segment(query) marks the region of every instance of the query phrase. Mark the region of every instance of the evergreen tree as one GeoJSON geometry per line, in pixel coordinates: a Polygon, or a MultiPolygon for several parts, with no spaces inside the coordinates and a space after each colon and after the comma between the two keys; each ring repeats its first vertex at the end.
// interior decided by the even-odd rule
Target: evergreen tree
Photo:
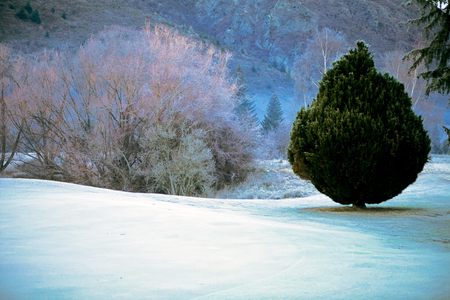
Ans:
{"type": "Polygon", "coordinates": [[[41,24],[41,20],[37,9],[35,9],[32,14],[30,18],[31,21],[37,24],[41,24]]]}
{"type": "Polygon", "coordinates": [[[62,18],[62,19],[66,19],[66,15],[65,11],[63,11],[62,18]]]}
{"type": "Polygon", "coordinates": [[[51,9],[51,13],[55,13],[55,8],[53,6],[51,9]]]}
{"type": "Polygon", "coordinates": [[[238,116],[248,118],[250,122],[255,123],[255,124],[259,123],[255,112],[256,110],[254,101],[251,100],[248,89],[248,85],[246,81],[245,75],[241,66],[239,64],[234,75],[238,89],[236,96],[236,106],[235,111],[238,116]]]}
{"type": "Polygon", "coordinates": [[[320,83],[318,93],[312,104],[298,113],[291,132],[291,139],[288,149],[288,158],[296,174],[304,179],[309,179],[319,191],[327,195],[334,201],[345,205],[352,204],[356,207],[365,207],[365,204],[377,204],[394,197],[415,181],[427,161],[430,150],[430,140],[423,126],[422,118],[414,114],[411,101],[402,84],[387,73],[381,74],[375,69],[373,57],[364,42],[358,40],[356,49],[351,49],[349,53],[333,64],[332,68],[327,70],[320,83]]]}
{"type": "Polygon", "coordinates": [[[26,11],[30,14],[31,14],[33,10],[31,6],[29,1],[28,1],[25,6],[23,6],[26,11]]]}
{"type": "Polygon", "coordinates": [[[21,7],[19,11],[16,15],[16,17],[18,17],[20,19],[24,20],[28,19],[28,17],[25,11],[24,7],[21,7]]]}
{"type": "Polygon", "coordinates": [[[267,111],[263,121],[261,123],[262,128],[264,132],[269,132],[269,131],[277,129],[278,127],[284,119],[282,118],[283,113],[280,101],[276,93],[274,93],[271,98],[268,104],[267,111]]]}
{"type": "Polygon", "coordinates": [[[444,125],[443,128],[447,135],[448,139],[448,143],[450,143],[450,129],[445,127],[444,125]]]}
{"type": "MultiPolygon", "coordinates": [[[[410,24],[421,25],[424,29],[425,37],[432,40],[428,46],[421,49],[415,49],[408,54],[405,59],[413,58],[414,62],[410,69],[410,72],[417,68],[423,61],[427,68],[426,72],[419,74],[428,82],[426,92],[428,96],[431,92],[450,93],[450,5],[449,1],[421,0],[412,0],[421,6],[421,17],[409,21],[410,24]]],[[[408,4],[413,3],[410,0],[408,4]]]]}

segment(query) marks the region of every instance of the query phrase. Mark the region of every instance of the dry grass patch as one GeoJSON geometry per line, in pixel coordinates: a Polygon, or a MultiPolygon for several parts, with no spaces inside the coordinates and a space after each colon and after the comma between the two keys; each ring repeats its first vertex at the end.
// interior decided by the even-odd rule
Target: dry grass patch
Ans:
{"type": "Polygon", "coordinates": [[[356,208],[352,206],[341,206],[339,207],[317,207],[301,209],[302,210],[311,210],[319,212],[327,213],[340,214],[347,214],[358,215],[356,214],[365,215],[389,216],[398,215],[425,215],[425,212],[429,211],[429,209],[413,207],[368,207],[364,209],[356,208]]]}

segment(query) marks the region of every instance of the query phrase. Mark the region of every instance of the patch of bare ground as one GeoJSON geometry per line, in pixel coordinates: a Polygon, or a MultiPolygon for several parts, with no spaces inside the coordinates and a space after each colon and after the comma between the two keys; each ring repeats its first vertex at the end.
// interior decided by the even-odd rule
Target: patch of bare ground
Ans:
{"type": "Polygon", "coordinates": [[[350,206],[342,206],[340,207],[321,207],[305,208],[300,210],[313,210],[318,212],[327,213],[341,214],[364,215],[390,216],[405,215],[422,215],[430,209],[411,207],[368,207],[363,209],[357,208],[350,206]]]}

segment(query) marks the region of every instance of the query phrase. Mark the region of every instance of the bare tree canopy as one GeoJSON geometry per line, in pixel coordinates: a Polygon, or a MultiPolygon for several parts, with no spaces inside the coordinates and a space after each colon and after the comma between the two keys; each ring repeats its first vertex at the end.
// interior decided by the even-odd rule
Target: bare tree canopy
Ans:
{"type": "Polygon", "coordinates": [[[303,93],[305,105],[306,107],[306,101],[305,97],[306,91],[312,88],[316,89],[319,87],[319,83],[327,69],[331,67],[333,62],[337,60],[341,55],[347,51],[347,42],[345,36],[341,33],[328,28],[324,28],[320,31],[316,28],[308,42],[304,51],[295,61],[293,67],[293,77],[295,81],[295,87],[298,93],[303,93]]]}
{"type": "MultiPolygon", "coordinates": [[[[29,159],[20,169],[32,177],[51,179],[61,177],[66,181],[123,190],[189,195],[203,195],[228,183],[231,177],[244,177],[242,170],[252,158],[253,137],[251,131],[244,127],[233,112],[236,87],[230,79],[227,69],[229,54],[205,46],[179,34],[167,27],[148,27],[144,30],[134,30],[121,27],[112,27],[97,34],[75,54],[50,51],[18,59],[13,63],[16,85],[2,98],[0,103],[13,103],[4,112],[7,121],[0,132],[3,142],[6,128],[8,133],[22,133],[20,151],[24,154],[31,153],[29,159]]],[[[2,81],[3,86],[11,85],[11,81],[2,81]]]]}

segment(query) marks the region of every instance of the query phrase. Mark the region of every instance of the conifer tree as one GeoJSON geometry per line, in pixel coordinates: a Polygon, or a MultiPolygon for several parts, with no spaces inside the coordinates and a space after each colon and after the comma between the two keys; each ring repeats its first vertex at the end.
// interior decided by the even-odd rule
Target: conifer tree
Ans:
{"type": "Polygon", "coordinates": [[[426,39],[432,39],[429,45],[421,49],[415,49],[406,55],[405,59],[409,59],[413,58],[414,62],[410,68],[410,72],[416,69],[421,63],[425,63],[427,71],[419,75],[428,81],[426,93],[428,95],[433,92],[439,92],[443,94],[450,94],[450,1],[422,0],[407,1],[409,5],[414,1],[421,6],[421,17],[409,21],[409,24],[423,26],[426,39]]]}
{"type": "Polygon", "coordinates": [[[16,17],[20,18],[18,19],[24,20],[28,19],[28,17],[25,11],[24,7],[22,7],[18,10],[20,11],[16,14],[16,17]]]}
{"type": "Polygon", "coordinates": [[[235,111],[238,116],[247,118],[250,122],[255,124],[259,123],[255,112],[256,110],[254,101],[252,101],[248,90],[248,86],[243,69],[239,64],[234,75],[238,89],[236,96],[236,106],[235,111]]]}
{"type": "Polygon", "coordinates": [[[449,144],[450,142],[450,129],[444,126],[443,127],[443,128],[446,134],[447,134],[448,142],[449,144]]]}
{"type": "Polygon", "coordinates": [[[288,158],[294,172],[303,179],[309,179],[319,191],[339,203],[363,208],[367,204],[377,204],[394,197],[415,181],[427,161],[430,150],[430,140],[423,126],[422,118],[414,114],[411,101],[402,84],[387,73],[381,74],[375,69],[373,57],[364,42],[358,40],[356,48],[350,50],[349,54],[342,56],[340,60],[334,63],[332,68],[327,70],[322,79],[317,96],[308,108],[303,108],[298,113],[291,132],[291,139],[288,149],[288,158]]]}
{"type": "Polygon", "coordinates": [[[276,93],[274,93],[271,98],[268,104],[267,111],[263,121],[261,122],[262,130],[265,132],[269,132],[269,131],[277,129],[278,127],[284,119],[282,118],[283,113],[280,101],[276,93]]]}
{"type": "Polygon", "coordinates": [[[31,21],[37,24],[41,24],[41,21],[38,10],[36,9],[35,9],[32,14],[30,18],[31,21]]]}
{"type": "Polygon", "coordinates": [[[25,6],[23,6],[26,11],[30,14],[31,14],[33,10],[31,6],[29,1],[28,1],[25,6]]]}

